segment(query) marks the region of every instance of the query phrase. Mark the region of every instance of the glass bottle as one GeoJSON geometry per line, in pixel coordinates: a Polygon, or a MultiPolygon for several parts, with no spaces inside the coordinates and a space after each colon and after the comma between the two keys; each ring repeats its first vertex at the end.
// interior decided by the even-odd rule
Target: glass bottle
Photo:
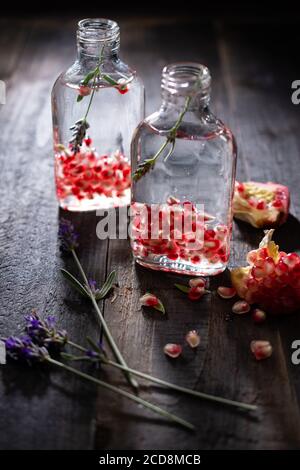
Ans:
{"type": "Polygon", "coordinates": [[[131,136],[135,128],[144,116],[144,89],[141,81],[135,72],[119,59],[120,34],[118,24],[114,21],[106,19],[86,19],[78,22],[77,39],[78,57],[74,64],[59,76],[54,85],[52,93],[52,102],[56,189],[60,206],[65,209],[75,211],[83,211],[122,206],[130,203],[130,194],[131,174],[129,157],[131,136]]]}
{"type": "Polygon", "coordinates": [[[234,187],[236,160],[236,147],[234,138],[230,130],[209,111],[211,77],[209,71],[205,66],[195,63],[178,63],[164,67],[162,74],[162,102],[160,110],[143,120],[138,127],[133,138],[131,150],[133,176],[131,214],[131,243],[134,257],[138,263],[149,268],[193,275],[214,275],[223,271],[228,263],[230,238],[232,229],[232,202],[234,187]]]}

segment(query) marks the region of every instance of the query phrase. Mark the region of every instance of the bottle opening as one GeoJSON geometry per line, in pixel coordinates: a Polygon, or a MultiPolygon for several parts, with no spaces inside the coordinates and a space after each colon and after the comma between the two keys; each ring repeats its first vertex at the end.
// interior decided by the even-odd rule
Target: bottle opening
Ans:
{"type": "Polygon", "coordinates": [[[165,66],[162,73],[162,89],[172,94],[180,94],[187,95],[199,92],[201,89],[203,94],[209,94],[211,81],[210,73],[207,67],[201,64],[189,62],[191,63],[176,63],[165,66]]]}
{"type": "Polygon", "coordinates": [[[90,18],[79,21],[77,34],[79,40],[90,42],[105,42],[115,40],[119,37],[119,28],[118,23],[114,21],[109,19],[102,18],[90,19],[90,18]]]}

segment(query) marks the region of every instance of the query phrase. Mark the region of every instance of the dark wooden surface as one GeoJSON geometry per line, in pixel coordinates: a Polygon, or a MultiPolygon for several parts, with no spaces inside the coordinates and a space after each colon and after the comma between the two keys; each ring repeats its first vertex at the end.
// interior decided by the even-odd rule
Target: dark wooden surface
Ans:
{"type": "MultiPolygon", "coordinates": [[[[70,216],[81,233],[80,257],[90,276],[101,282],[112,268],[117,270],[119,283],[118,295],[113,304],[109,298],[102,306],[106,319],[130,366],[187,386],[260,405],[259,410],[251,417],[243,413],[165,392],[156,387],[143,386],[143,396],[193,422],[198,428],[194,435],[167,424],[125,400],[89,386],[65,373],[10,365],[0,367],[0,449],[254,449],[283,449],[300,447],[300,366],[291,366],[291,341],[300,337],[300,315],[268,320],[263,326],[255,326],[248,316],[225,321],[232,302],[221,301],[214,293],[195,303],[189,302],[173,288],[174,276],[154,273],[134,265],[127,241],[99,241],[94,233],[98,219],[94,213],[70,216]],[[176,361],[168,361],[161,350],[166,342],[179,342],[189,329],[198,329],[203,340],[196,353],[186,348],[182,357],[176,361]],[[138,310],[138,298],[147,290],[155,292],[164,302],[168,312],[166,317],[138,310]],[[269,339],[274,347],[274,355],[266,362],[256,363],[249,354],[249,343],[254,338],[269,339]]],[[[87,334],[97,339],[98,331],[90,305],[78,297],[61,278],[59,268],[65,264],[74,271],[73,263],[60,257],[57,238],[57,229],[60,213],[55,199],[51,142],[50,91],[54,79],[73,59],[75,51],[75,19],[0,20],[0,78],[7,83],[7,105],[0,107],[1,199],[0,224],[0,334],[5,335],[17,332],[22,324],[22,316],[35,307],[43,314],[57,313],[60,326],[67,328],[74,339],[82,342],[87,334]]],[[[276,238],[287,251],[300,249],[300,205],[299,201],[300,139],[299,127],[300,107],[291,104],[291,81],[300,78],[299,55],[295,54],[297,41],[297,27],[279,23],[200,21],[190,18],[120,18],[123,58],[138,70],[146,84],[148,113],[156,109],[159,103],[160,72],[164,63],[181,60],[201,61],[210,67],[213,78],[212,108],[234,130],[239,146],[238,178],[277,181],[290,186],[293,201],[289,220],[277,233],[276,238]]],[[[232,244],[231,267],[243,263],[248,250],[257,245],[262,233],[242,223],[235,224],[232,244]]],[[[228,273],[210,280],[211,289],[226,281],[228,273]]],[[[123,383],[122,375],[107,371],[106,376],[116,383],[123,383]]]]}

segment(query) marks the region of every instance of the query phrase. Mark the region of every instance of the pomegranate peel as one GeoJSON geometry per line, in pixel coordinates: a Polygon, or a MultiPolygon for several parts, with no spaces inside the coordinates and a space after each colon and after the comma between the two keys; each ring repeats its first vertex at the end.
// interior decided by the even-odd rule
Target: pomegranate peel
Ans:
{"type": "Polygon", "coordinates": [[[234,217],[249,223],[256,228],[267,228],[276,227],[284,223],[288,217],[290,201],[289,189],[283,185],[270,182],[264,183],[250,181],[242,183],[236,182],[233,203],[233,209],[234,217]]]}
{"type": "Polygon", "coordinates": [[[291,313],[299,309],[300,303],[300,256],[296,253],[292,253],[288,254],[279,250],[279,248],[272,239],[274,229],[267,231],[257,250],[253,250],[248,254],[247,259],[249,266],[237,268],[231,270],[231,281],[239,296],[250,304],[256,304],[268,313],[277,314],[291,313]]]}

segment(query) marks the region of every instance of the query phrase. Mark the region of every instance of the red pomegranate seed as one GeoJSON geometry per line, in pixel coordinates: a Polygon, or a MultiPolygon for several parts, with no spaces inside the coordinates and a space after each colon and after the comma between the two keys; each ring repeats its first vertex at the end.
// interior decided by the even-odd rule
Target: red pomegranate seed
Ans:
{"type": "Polygon", "coordinates": [[[266,319],[266,313],[264,311],[257,308],[253,310],[252,317],[254,322],[257,323],[263,323],[266,319]]]}
{"type": "Polygon", "coordinates": [[[182,346],[178,344],[170,343],[169,343],[164,346],[164,353],[168,356],[172,358],[176,358],[180,356],[182,352],[182,346]]]}
{"type": "Polygon", "coordinates": [[[257,203],[256,208],[256,209],[261,210],[265,210],[267,206],[265,201],[261,200],[257,203]]]}
{"type": "Polygon", "coordinates": [[[250,343],[250,347],[251,351],[257,360],[260,360],[265,359],[271,356],[273,351],[272,347],[269,341],[263,340],[255,340],[250,343]]]}
{"type": "Polygon", "coordinates": [[[189,283],[190,287],[205,287],[206,283],[205,279],[204,279],[200,277],[198,278],[193,278],[189,280],[189,283]]]}
{"type": "Polygon", "coordinates": [[[219,286],[217,290],[218,293],[220,297],[224,299],[228,299],[232,298],[236,295],[236,291],[235,289],[231,287],[219,286]]]}
{"type": "Polygon", "coordinates": [[[81,85],[79,88],[78,92],[80,96],[84,97],[85,96],[89,95],[91,93],[91,89],[87,86],[81,85]]]}
{"type": "Polygon", "coordinates": [[[232,307],[232,312],[238,314],[244,314],[249,312],[250,310],[250,306],[247,301],[241,300],[234,303],[234,305],[232,307]]]}
{"type": "Polygon", "coordinates": [[[193,301],[195,300],[199,300],[205,294],[205,290],[204,287],[191,287],[188,293],[188,298],[193,301]]]}

